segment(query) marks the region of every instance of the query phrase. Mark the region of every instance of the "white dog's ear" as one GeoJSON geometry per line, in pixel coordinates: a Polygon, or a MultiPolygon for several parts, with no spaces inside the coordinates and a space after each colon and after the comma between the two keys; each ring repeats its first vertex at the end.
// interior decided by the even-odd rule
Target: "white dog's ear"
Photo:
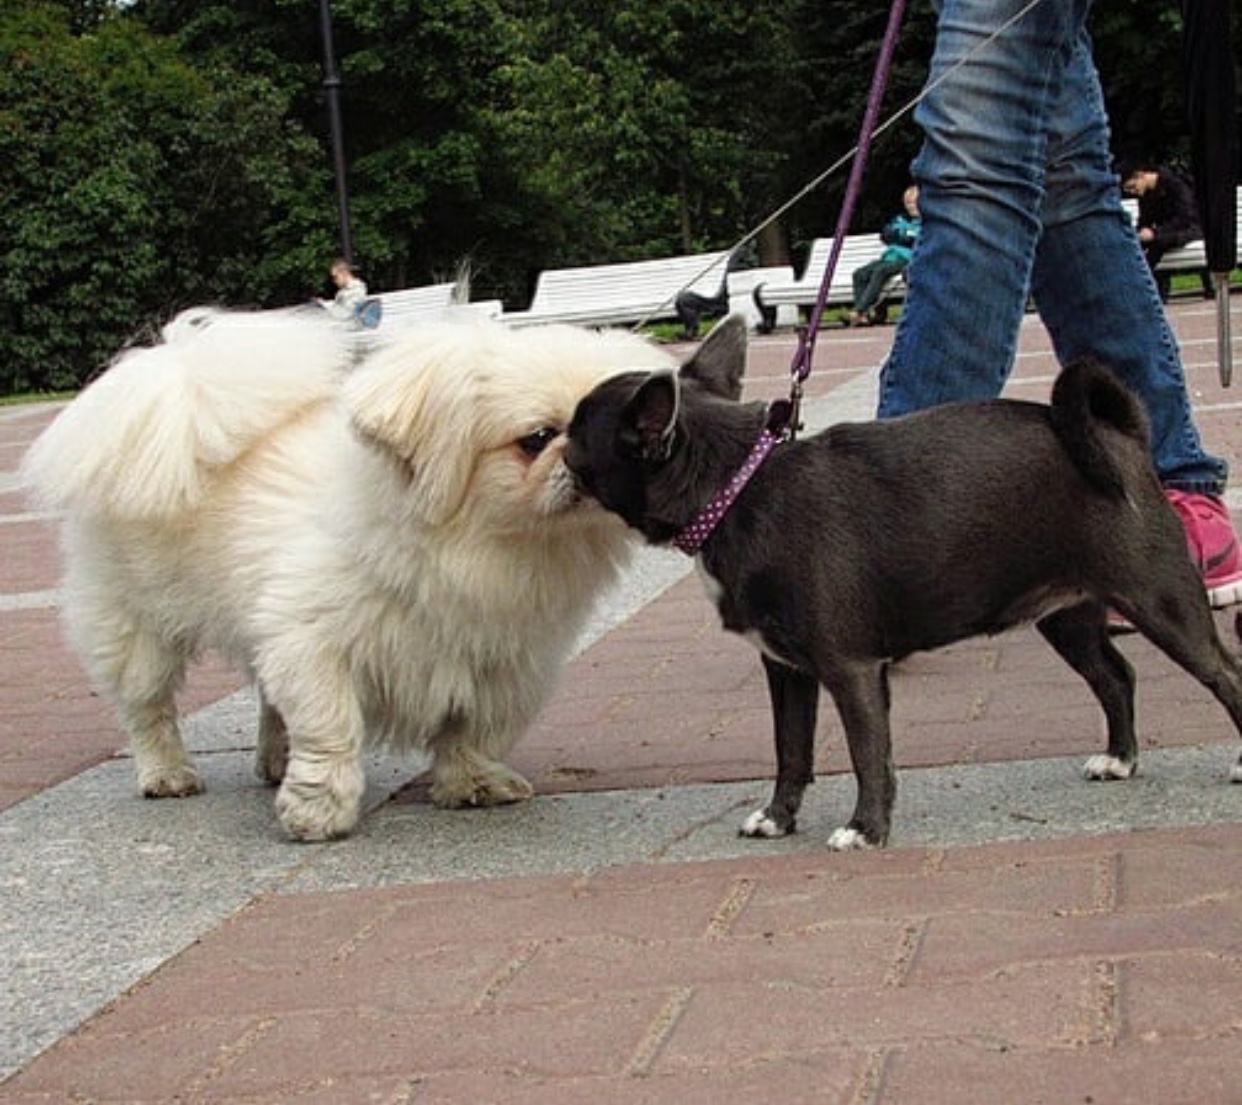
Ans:
{"type": "Polygon", "coordinates": [[[382,353],[359,368],[346,382],[343,398],[350,418],[358,434],[397,457],[407,467],[419,514],[432,526],[445,523],[456,513],[465,500],[477,459],[472,417],[473,400],[469,373],[441,363],[434,355],[426,362],[412,362],[407,348],[404,356],[382,353]]]}
{"type": "Polygon", "coordinates": [[[623,435],[643,460],[655,463],[666,461],[672,452],[680,403],[680,386],[676,373],[670,370],[654,372],[642,383],[628,403],[623,418],[623,435]]]}

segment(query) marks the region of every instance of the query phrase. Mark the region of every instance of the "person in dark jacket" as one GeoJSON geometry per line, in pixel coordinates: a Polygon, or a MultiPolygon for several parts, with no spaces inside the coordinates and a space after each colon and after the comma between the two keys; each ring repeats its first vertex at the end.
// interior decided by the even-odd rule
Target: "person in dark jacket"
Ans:
{"type": "Polygon", "coordinates": [[[1137,230],[1143,250],[1156,282],[1162,301],[1168,301],[1171,281],[1171,274],[1157,272],[1157,266],[1167,252],[1203,237],[1192,185],[1185,178],[1166,166],[1149,167],[1145,162],[1123,163],[1119,171],[1123,193],[1138,199],[1137,230]]]}

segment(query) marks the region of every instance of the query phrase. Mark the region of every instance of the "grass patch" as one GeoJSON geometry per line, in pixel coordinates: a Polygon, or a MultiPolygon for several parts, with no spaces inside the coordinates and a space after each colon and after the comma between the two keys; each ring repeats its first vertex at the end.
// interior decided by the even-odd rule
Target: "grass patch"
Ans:
{"type": "Polygon", "coordinates": [[[46,402],[54,402],[72,399],[77,393],[76,391],[67,391],[63,392],[50,392],[22,393],[7,395],[0,395],[0,407],[7,407],[46,402]]]}

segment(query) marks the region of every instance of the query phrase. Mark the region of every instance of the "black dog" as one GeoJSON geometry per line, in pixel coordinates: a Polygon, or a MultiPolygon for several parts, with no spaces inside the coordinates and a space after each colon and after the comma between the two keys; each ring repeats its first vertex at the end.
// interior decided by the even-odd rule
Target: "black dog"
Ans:
{"type": "MultiPolygon", "coordinates": [[[[774,837],[791,832],[812,770],[819,685],[831,692],[842,720],[859,789],[853,817],[828,842],[835,850],[886,844],[896,787],[890,748],[888,661],[1030,620],[1097,695],[1108,721],[1108,754],[1090,757],[1084,772],[1093,779],[1128,779],[1136,768],[1132,667],[1109,639],[1106,614],[1111,606],[1211,691],[1242,730],[1242,667],[1219,640],[1201,579],[1188,556],[1182,526],[1163,495],[1149,458],[1147,421],[1138,402],[1105,368],[1086,362],[1067,367],[1055,383],[1051,406],[1002,400],[953,404],[888,422],[838,425],[805,440],[785,440],[764,430],[771,415],[763,404],[739,404],[747,338],[740,320],[732,317],[713,330],[695,358],[677,373],[628,373],[605,381],[579,404],[569,432],[566,463],[583,489],[658,546],[671,543],[699,557],[698,565],[726,629],[745,635],[762,651],[774,714],[778,777],[771,802],[744,822],[744,835],[774,837]]],[[[1242,762],[1231,778],[1242,783],[1242,762]]]]}

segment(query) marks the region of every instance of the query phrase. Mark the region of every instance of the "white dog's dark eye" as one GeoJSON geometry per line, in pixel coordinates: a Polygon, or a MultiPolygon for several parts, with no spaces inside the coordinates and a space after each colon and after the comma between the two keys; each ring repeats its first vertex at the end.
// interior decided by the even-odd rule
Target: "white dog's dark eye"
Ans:
{"type": "Polygon", "coordinates": [[[517,443],[520,449],[529,456],[533,458],[539,456],[555,438],[558,434],[557,430],[549,427],[545,427],[519,439],[517,443]]]}

